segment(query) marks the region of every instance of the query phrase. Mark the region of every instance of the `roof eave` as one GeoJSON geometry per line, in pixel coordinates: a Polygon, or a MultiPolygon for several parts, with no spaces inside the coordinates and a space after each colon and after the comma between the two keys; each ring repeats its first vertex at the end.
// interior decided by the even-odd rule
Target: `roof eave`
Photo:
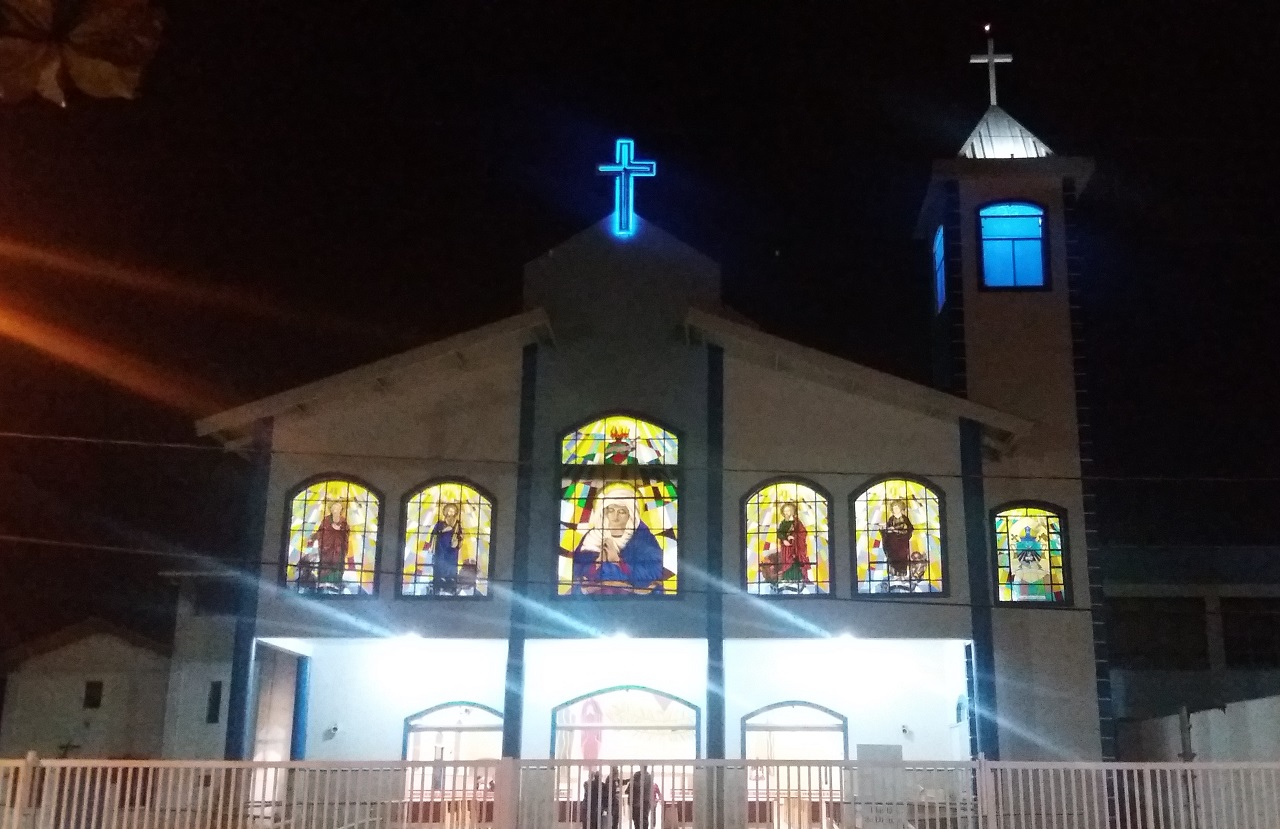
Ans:
{"type": "Polygon", "coordinates": [[[686,325],[700,332],[706,340],[722,347],[734,346],[738,355],[763,365],[787,368],[818,382],[851,393],[859,393],[880,401],[919,412],[944,421],[967,418],[985,426],[986,445],[991,449],[1002,454],[1010,450],[1034,425],[1031,421],[883,372],[756,330],[697,309],[691,309],[686,318],[686,325]]]}
{"type": "Polygon", "coordinates": [[[251,424],[303,407],[317,399],[331,398],[334,390],[379,383],[395,373],[426,363],[447,358],[462,359],[466,353],[505,339],[518,344],[551,339],[550,319],[540,307],[526,312],[318,380],[199,420],[194,426],[199,436],[213,436],[229,444],[243,443],[251,424]]]}

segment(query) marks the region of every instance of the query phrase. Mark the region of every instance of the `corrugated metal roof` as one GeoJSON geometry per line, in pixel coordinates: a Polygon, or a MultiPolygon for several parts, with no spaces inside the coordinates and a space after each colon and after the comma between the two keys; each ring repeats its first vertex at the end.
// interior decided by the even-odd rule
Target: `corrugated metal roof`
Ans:
{"type": "Polygon", "coordinates": [[[998,106],[992,105],[967,139],[958,156],[965,158],[986,159],[1009,158],[1038,158],[1052,155],[1052,151],[1038,138],[998,106]]]}

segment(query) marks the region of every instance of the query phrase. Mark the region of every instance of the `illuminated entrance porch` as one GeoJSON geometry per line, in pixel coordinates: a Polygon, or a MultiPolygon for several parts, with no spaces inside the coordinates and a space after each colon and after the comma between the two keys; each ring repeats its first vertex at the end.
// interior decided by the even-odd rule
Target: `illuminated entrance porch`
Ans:
{"type": "MultiPolygon", "coordinates": [[[[605,769],[613,762],[697,760],[708,755],[706,640],[615,637],[527,640],[518,719],[505,715],[508,642],[495,639],[435,639],[422,637],[261,639],[256,646],[253,726],[255,760],[463,762],[494,760],[502,755],[503,733],[518,727],[520,758],[576,762],[605,769]]],[[[833,763],[877,757],[885,760],[954,761],[969,760],[969,722],[964,640],[821,638],[817,639],[731,639],[724,642],[725,751],[730,759],[833,763]]]]}

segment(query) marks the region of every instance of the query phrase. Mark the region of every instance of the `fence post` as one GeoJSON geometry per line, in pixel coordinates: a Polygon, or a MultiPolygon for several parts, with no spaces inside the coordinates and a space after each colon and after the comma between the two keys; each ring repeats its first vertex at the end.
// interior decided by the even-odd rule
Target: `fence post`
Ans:
{"type": "Polygon", "coordinates": [[[978,754],[976,775],[977,779],[978,823],[979,829],[997,829],[997,812],[995,774],[994,770],[986,759],[983,753],[978,754]]]}
{"type": "Polygon", "coordinates": [[[13,809],[11,826],[21,829],[27,825],[25,814],[31,799],[31,792],[36,780],[36,771],[41,763],[36,751],[29,751],[25,756],[23,765],[19,767],[17,777],[17,786],[13,809]]]}
{"type": "Polygon", "coordinates": [[[519,814],[520,776],[519,759],[507,757],[499,760],[495,769],[493,829],[516,829],[519,814]]]}

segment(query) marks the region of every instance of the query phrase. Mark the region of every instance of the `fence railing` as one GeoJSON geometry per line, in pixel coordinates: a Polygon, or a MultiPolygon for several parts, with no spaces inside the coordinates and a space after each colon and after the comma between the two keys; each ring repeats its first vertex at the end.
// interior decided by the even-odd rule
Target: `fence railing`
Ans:
{"type": "Polygon", "coordinates": [[[24,761],[0,761],[0,829],[1043,829],[1280,829],[1280,764],[1058,764],[1002,762],[867,764],[831,762],[663,761],[604,763],[503,760],[472,762],[233,763],[224,762],[43,760],[31,756],[24,761]]]}

